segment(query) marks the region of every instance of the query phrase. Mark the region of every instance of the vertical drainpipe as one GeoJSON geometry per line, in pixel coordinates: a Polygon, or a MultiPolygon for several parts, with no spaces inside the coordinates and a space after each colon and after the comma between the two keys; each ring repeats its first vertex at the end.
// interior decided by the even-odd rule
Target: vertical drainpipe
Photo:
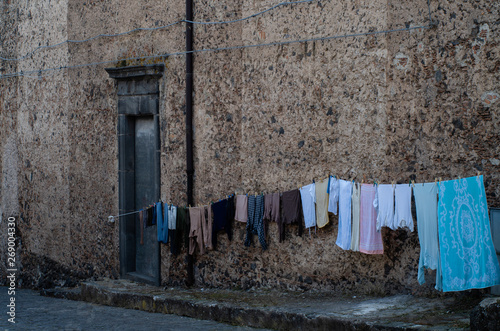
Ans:
{"type": "MultiPolygon", "coordinates": [[[[187,199],[188,205],[194,206],[193,186],[194,182],[193,141],[193,52],[193,24],[186,22],[186,94],[186,161],[187,183],[187,199]]],[[[194,261],[193,256],[188,254],[187,259],[187,270],[188,278],[186,284],[190,286],[194,285],[194,261]]],[[[186,21],[193,21],[193,0],[186,0],[186,21]]]]}
{"type": "MultiPolygon", "coordinates": [[[[193,78],[193,23],[186,23],[186,98],[186,145],[187,177],[187,199],[189,205],[194,205],[193,192],[193,177],[194,173],[193,154],[193,78]]],[[[193,21],[193,0],[186,0],[186,21],[193,21]]]]}

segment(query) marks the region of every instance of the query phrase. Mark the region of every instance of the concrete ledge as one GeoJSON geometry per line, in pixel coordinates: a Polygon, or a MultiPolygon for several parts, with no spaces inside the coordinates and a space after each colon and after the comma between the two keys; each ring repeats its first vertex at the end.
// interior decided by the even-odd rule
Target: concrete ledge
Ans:
{"type": "Polygon", "coordinates": [[[77,301],[81,301],[81,288],[52,288],[50,289],[44,289],[40,290],[40,295],[50,297],[65,299],[77,301]]]}
{"type": "Polygon", "coordinates": [[[62,288],[42,291],[42,295],[89,302],[103,305],[190,317],[198,319],[211,320],[228,324],[280,330],[430,330],[469,329],[469,315],[471,310],[450,312],[455,302],[451,299],[442,299],[432,300],[407,296],[399,296],[380,298],[350,298],[316,294],[275,293],[239,291],[195,289],[191,290],[179,289],[165,289],[124,280],[115,281],[85,282],[77,289],[66,289],[62,288]]]}
{"type": "Polygon", "coordinates": [[[387,330],[387,327],[370,326],[364,323],[354,323],[320,316],[311,318],[301,314],[283,312],[265,311],[261,309],[234,307],[219,303],[201,303],[181,299],[167,298],[162,295],[158,296],[151,294],[127,293],[113,292],[90,283],[83,283],[81,289],[81,299],[88,302],[131,309],[135,309],[158,313],[172,314],[206,320],[211,320],[236,325],[283,330],[383,330],[387,330]]]}

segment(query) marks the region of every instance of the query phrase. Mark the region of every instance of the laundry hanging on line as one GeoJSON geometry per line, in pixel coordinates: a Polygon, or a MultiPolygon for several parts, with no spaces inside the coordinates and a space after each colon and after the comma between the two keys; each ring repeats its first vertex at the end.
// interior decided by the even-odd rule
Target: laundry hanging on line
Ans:
{"type": "MultiPolygon", "coordinates": [[[[349,193],[341,195],[341,180],[333,176],[324,181],[329,212],[339,212],[339,229],[336,244],[344,250],[360,251],[367,254],[383,254],[383,248],[380,229],[385,226],[391,229],[404,228],[412,232],[414,228],[411,212],[411,193],[415,196],[419,242],[421,246],[418,271],[418,281],[422,284],[425,280],[424,275],[425,269],[437,269],[436,288],[445,291],[457,291],[472,288],[489,287],[500,283],[500,270],[494,254],[489,223],[484,221],[488,219],[483,177],[479,176],[469,178],[431,183],[389,184],[360,185],[374,194],[368,198],[371,207],[367,209],[368,203],[362,205],[355,189],[359,184],[347,181],[351,185],[349,193]],[[475,208],[483,211],[480,216],[474,217],[472,212],[462,212],[460,217],[465,234],[461,233],[462,250],[457,250],[455,255],[435,245],[437,235],[442,246],[453,244],[458,245],[452,240],[457,236],[456,229],[448,226],[450,215],[459,211],[453,203],[457,198],[447,198],[453,190],[460,193],[469,190],[468,195],[479,201],[475,208]],[[440,214],[430,218],[423,210],[428,208],[419,207],[422,203],[428,205],[437,190],[432,188],[443,188],[439,195],[440,214]],[[473,250],[468,246],[468,242],[485,242],[488,248],[473,250]],[[472,267],[488,271],[490,279],[468,271],[472,267]],[[467,259],[471,254],[481,257],[480,263],[467,259]],[[442,274],[441,263],[448,267],[447,273],[442,274]],[[470,182],[475,180],[477,188],[472,190],[470,182]],[[455,259],[462,259],[462,264],[454,263],[455,259]],[[428,192],[422,191],[421,187],[428,187],[428,192]],[[457,268],[450,271],[450,263],[457,268]],[[349,220],[342,222],[343,216],[349,220]],[[471,231],[477,227],[481,230],[471,231]]],[[[291,191],[276,194],[278,205],[282,210],[280,217],[276,217],[276,211],[272,214],[277,221],[279,242],[284,242],[284,224],[305,222],[310,227],[317,225],[317,217],[316,184],[312,183],[291,191]],[[291,192],[297,192],[294,199],[291,192]]],[[[265,211],[265,198],[262,194],[263,212],[256,215],[248,212],[248,195],[239,195],[232,198],[233,203],[231,220],[237,219],[248,222],[250,216],[252,221],[248,228],[245,246],[253,246],[251,237],[257,234],[263,248],[267,246],[264,220],[269,222],[269,211],[265,211]]],[[[189,253],[194,254],[191,243],[196,245],[202,254],[216,246],[217,232],[226,228],[215,225],[215,233],[210,232],[215,223],[211,217],[214,207],[209,205],[201,207],[200,218],[204,218],[199,231],[201,245],[198,236],[198,220],[188,225],[190,236],[189,253]]],[[[158,215],[156,208],[162,208],[156,204],[140,212],[138,219],[141,223],[141,239],[143,227],[151,226],[162,221],[172,227],[182,225],[177,222],[172,224],[158,215]]],[[[190,211],[200,207],[190,207],[185,210],[190,211]]]]}

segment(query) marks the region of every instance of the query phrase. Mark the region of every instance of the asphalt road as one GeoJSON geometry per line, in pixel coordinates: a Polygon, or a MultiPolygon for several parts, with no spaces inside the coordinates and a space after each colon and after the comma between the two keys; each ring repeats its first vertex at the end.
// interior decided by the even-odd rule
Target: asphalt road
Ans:
{"type": "Polygon", "coordinates": [[[172,315],[151,313],[142,311],[97,305],[89,303],[40,296],[37,292],[25,289],[16,290],[15,296],[9,296],[7,287],[0,287],[0,330],[256,330],[248,327],[237,327],[220,323],[172,315]],[[11,297],[15,297],[15,324],[9,322],[10,301],[11,297]]]}

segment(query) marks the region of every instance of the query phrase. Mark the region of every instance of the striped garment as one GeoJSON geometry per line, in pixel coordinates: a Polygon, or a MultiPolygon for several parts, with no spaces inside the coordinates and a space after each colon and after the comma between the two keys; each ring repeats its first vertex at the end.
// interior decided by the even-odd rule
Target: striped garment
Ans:
{"type": "Polygon", "coordinates": [[[252,243],[252,235],[257,234],[262,247],[265,251],[267,248],[267,244],[265,239],[264,226],[263,214],[264,214],[264,195],[259,195],[257,196],[248,196],[248,219],[246,229],[246,233],[245,246],[249,247],[252,243]]]}

